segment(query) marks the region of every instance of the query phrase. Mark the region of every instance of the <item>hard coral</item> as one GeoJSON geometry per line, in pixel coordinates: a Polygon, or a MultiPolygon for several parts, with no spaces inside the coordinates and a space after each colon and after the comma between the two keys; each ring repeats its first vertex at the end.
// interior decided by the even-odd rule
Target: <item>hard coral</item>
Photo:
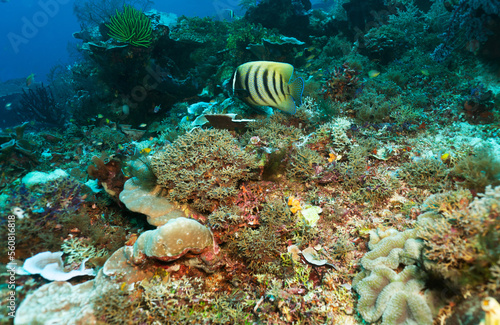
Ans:
{"type": "Polygon", "coordinates": [[[316,176],[316,172],[314,167],[322,163],[324,160],[317,152],[306,147],[299,147],[295,152],[291,154],[290,161],[290,166],[288,174],[294,178],[301,178],[306,180],[310,180],[316,176]]]}
{"type": "Polygon", "coordinates": [[[460,178],[462,186],[466,187],[474,193],[479,192],[484,192],[487,185],[495,186],[500,185],[500,160],[498,160],[494,152],[488,147],[482,147],[477,149],[474,155],[466,156],[459,159],[451,172],[460,178]]]}
{"type": "Polygon", "coordinates": [[[304,135],[304,132],[300,129],[292,125],[286,125],[280,122],[279,119],[280,114],[277,114],[266,120],[259,120],[249,123],[249,127],[251,128],[251,132],[248,132],[247,136],[257,136],[260,140],[259,144],[262,146],[264,145],[269,148],[276,149],[286,148],[290,146],[292,142],[297,140],[304,135]]]}
{"type": "Polygon", "coordinates": [[[432,158],[421,158],[401,165],[399,177],[406,182],[409,186],[427,189],[433,193],[437,192],[448,186],[447,182],[449,171],[446,165],[439,159],[431,157],[432,158]]]}
{"type": "Polygon", "coordinates": [[[258,168],[258,162],[255,156],[242,151],[228,131],[224,130],[206,130],[196,129],[180,137],[171,144],[151,157],[151,166],[158,179],[157,183],[170,190],[169,197],[175,200],[192,203],[193,208],[205,211],[212,211],[222,203],[230,201],[236,194],[239,181],[248,179],[254,175],[253,170],[258,168]]]}
{"type": "Polygon", "coordinates": [[[370,232],[370,241],[369,246],[371,250],[360,260],[364,269],[353,281],[353,288],[359,293],[358,311],[366,322],[375,322],[381,318],[383,324],[409,324],[428,325],[432,324],[432,316],[436,311],[432,294],[428,291],[422,294],[425,284],[421,279],[423,273],[414,263],[420,253],[422,243],[415,239],[416,233],[414,229],[401,232],[392,229],[385,231],[378,230],[370,232]],[[401,272],[397,272],[400,264],[405,265],[401,272]]]}

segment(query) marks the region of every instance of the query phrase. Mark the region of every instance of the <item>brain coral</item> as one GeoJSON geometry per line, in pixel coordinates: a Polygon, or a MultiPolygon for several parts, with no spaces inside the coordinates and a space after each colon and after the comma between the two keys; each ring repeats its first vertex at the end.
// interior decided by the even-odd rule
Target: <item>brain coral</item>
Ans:
{"type": "Polygon", "coordinates": [[[254,174],[253,170],[257,168],[257,157],[243,151],[229,132],[225,130],[209,130],[196,129],[180,137],[154,155],[151,159],[151,166],[157,178],[157,183],[169,189],[169,197],[180,202],[189,202],[194,208],[204,211],[212,211],[220,204],[229,201],[237,192],[238,181],[249,179],[254,174]]]}
{"type": "Polygon", "coordinates": [[[422,242],[416,239],[416,231],[412,229],[401,232],[391,229],[384,231],[370,231],[370,241],[369,246],[371,250],[360,260],[364,270],[357,275],[353,282],[353,287],[359,295],[358,311],[366,322],[375,322],[382,318],[382,325],[408,324],[421,325],[431,325],[436,311],[437,300],[429,290],[424,290],[423,271],[417,268],[414,264],[421,250],[422,242]],[[401,271],[401,265],[405,267],[401,271]]]}

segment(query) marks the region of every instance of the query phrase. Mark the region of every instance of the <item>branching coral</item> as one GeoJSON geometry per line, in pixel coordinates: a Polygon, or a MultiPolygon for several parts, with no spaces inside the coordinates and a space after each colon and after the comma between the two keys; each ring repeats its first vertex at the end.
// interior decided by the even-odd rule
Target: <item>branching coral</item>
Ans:
{"type": "Polygon", "coordinates": [[[229,246],[237,255],[245,260],[252,271],[279,274],[283,272],[279,257],[284,252],[286,244],[288,240],[298,243],[306,242],[316,237],[317,232],[316,228],[311,227],[301,220],[297,214],[292,214],[286,202],[273,200],[264,204],[259,215],[259,227],[256,229],[246,228],[233,234],[229,246]]]}
{"type": "Polygon", "coordinates": [[[350,151],[348,152],[347,157],[348,162],[344,162],[339,164],[334,167],[340,173],[342,182],[345,187],[353,191],[357,191],[364,182],[367,169],[367,164],[366,160],[368,151],[366,147],[360,146],[352,146],[350,151]]]}
{"type": "Polygon", "coordinates": [[[62,108],[55,100],[51,90],[49,87],[45,87],[42,85],[33,89],[29,88],[27,93],[23,88],[23,95],[21,99],[21,109],[16,112],[23,120],[32,120],[54,126],[61,127],[64,125],[68,116],[65,109],[62,108]]]}
{"type": "Polygon", "coordinates": [[[415,161],[402,164],[399,177],[406,182],[409,186],[427,189],[434,193],[447,186],[447,182],[449,171],[446,165],[441,160],[434,158],[422,158],[420,159],[415,159],[415,161]]]}
{"type": "Polygon", "coordinates": [[[158,178],[157,183],[169,189],[169,197],[174,200],[192,203],[193,207],[205,211],[213,211],[220,203],[230,201],[236,194],[239,181],[248,179],[254,175],[254,170],[259,166],[256,157],[241,150],[229,132],[225,130],[206,130],[196,129],[180,137],[170,145],[151,157],[151,167],[158,178]]]}
{"type": "Polygon", "coordinates": [[[272,149],[280,149],[290,147],[291,143],[297,140],[304,135],[302,130],[291,125],[287,125],[280,123],[278,113],[268,120],[260,120],[248,124],[251,129],[247,136],[258,136],[262,144],[272,149]]]}
{"type": "Polygon", "coordinates": [[[104,257],[108,255],[107,249],[102,249],[98,250],[95,246],[91,245],[88,240],[86,240],[83,238],[72,237],[64,241],[61,247],[62,251],[67,255],[66,259],[66,263],[70,264],[75,263],[79,264],[88,259],[96,258],[100,258],[104,257]]]}
{"type": "Polygon", "coordinates": [[[237,255],[241,257],[248,263],[248,267],[252,270],[259,273],[278,273],[275,271],[279,270],[279,262],[278,258],[280,255],[280,241],[275,231],[269,227],[261,227],[257,229],[246,228],[237,234],[237,239],[235,236],[229,246],[235,251],[237,255]]]}
{"type": "Polygon", "coordinates": [[[110,23],[106,25],[110,30],[109,36],[121,42],[128,43],[134,46],[141,47],[150,47],[152,40],[152,29],[150,20],[140,11],[130,6],[124,6],[123,10],[120,14],[117,9],[115,16],[111,17],[110,23]]]}
{"type": "Polygon", "coordinates": [[[109,291],[110,298],[98,297],[95,303],[97,318],[105,320],[107,324],[127,324],[132,318],[134,322],[145,323],[178,324],[192,323],[197,324],[205,323],[216,324],[243,324],[250,323],[254,317],[251,311],[250,305],[241,301],[246,298],[253,302],[251,295],[243,296],[244,292],[236,290],[232,293],[207,292],[204,287],[204,281],[200,278],[193,278],[183,277],[178,279],[166,274],[157,274],[151,278],[145,279],[138,283],[137,289],[128,294],[118,289],[109,291]]]}
{"type": "Polygon", "coordinates": [[[238,225],[240,223],[244,222],[244,218],[238,214],[238,209],[234,207],[230,208],[226,207],[221,207],[208,216],[209,222],[212,228],[219,229],[224,229],[234,225],[238,225]]]}
{"type": "Polygon", "coordinates": [[[314,167],[318,165],[324,161],[324,160],[317,152],[306,147],[302,147],[294,151],[290,158],[290,167],[288,172],[291,177],[297,178],[302,178],[307,180],[313,178],[316,173],[314,167]]]}

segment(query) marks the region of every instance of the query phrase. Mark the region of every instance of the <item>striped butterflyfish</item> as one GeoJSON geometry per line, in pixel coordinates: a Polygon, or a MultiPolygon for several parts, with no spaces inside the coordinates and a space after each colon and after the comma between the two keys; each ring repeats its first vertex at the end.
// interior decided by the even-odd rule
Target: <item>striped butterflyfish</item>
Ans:
{"type": "Polygon", "coordinates": [[[236,70],[233,77],[233,94],[238,97],[251,106],[268,106],[276,108],[291,114],[295,114],[297,106],[301,106],[301,98],[304,87],[304,82],[302,78],[298,78],[292,81],[294,67],[286,63],[266,61],[256,61],[245,63],[239,66],[236,70]]]}

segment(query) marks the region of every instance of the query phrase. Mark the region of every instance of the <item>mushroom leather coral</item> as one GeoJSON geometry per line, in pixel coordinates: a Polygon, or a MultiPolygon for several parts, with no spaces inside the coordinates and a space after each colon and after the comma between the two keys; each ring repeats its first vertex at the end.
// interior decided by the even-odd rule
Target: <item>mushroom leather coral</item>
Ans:
{"type": "Polygon", "coordinates": [[[146,189],[140,185],[138,180],[135,177],[126,181],[124,188],[119,197],[121,202],[124,203],[129,210],[147,215],[147,220],[149,224],[156,226],[160,226],[166,223],[168,220],[187,216],[187,208],[183,209],[177,204],[172,202],[168,199],[157,194],[159,187],[156,187],[151,190],[146,189]]]}
{"type": "Polygon", "coordinates": [[[139,264],[145,262],[148,256],[150,257],[165,261],[175,260],[190,251],[197,254],[202,252],[206,248],[214,246],[214,242],[212,232],[206,227],[195,220],[181,217],[179,218],[170,220],[164,225],[154,230],[150,230],[142,233],[134,244],[133,253],[131,259],[134,264],[139,264]]]}

